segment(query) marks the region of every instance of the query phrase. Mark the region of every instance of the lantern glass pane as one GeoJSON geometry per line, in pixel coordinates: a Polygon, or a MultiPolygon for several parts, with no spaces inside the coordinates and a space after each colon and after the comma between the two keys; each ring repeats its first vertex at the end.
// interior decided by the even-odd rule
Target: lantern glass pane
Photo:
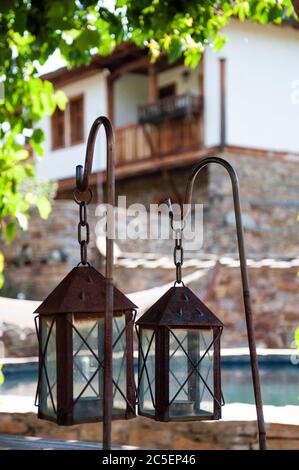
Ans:
{"type": "Polygon", "coordinates": [[[44,363],[41,374],[40,392],[39,393],[40,410],[44,416],[56,418],[57,402],[57,385],[56,362],[56,326],[55,319],[51,318],[41,318],[40,323],[40,331],[41,347],[44,357],[44,363]]]}
{"type": "Polygon", "coordinates": [[[126,410],[127,404],[125,397],[127,396],[127,358],[126,335],[126,317],[124,315],[113,318],[113,362],[112,366],[113,370],[113,406],[112,413],[115,415],[126,410]]]}
{"type": "Polygon", "coordinates": [[[139,378],[138,382],[139,390],[139,405],[141,413],[153,415],[155,414],[155,343],[155,335],[154,330],[140,328],[140,336],[139,369],[139,378]]]}
{"type": "Polygon", "coordinates": [[[179,419],[198,416],[207,418],[213,414],[214,407],[213,386],[214,375],[213,370],[213,346],[211,346],[213,339],[213,329],[173,329],[170,333],[169,368],[169,417],[179,419]]]}
{"type": "MultiPolygon", "coordinates": [[[[73,341],[73,398],[75,402],[74,409],[74,420],[77,421],[103,416],[104,362],[104,318],[91,318],[82,320],[74,318],[73,341]]],[[[124,314],[113,318],[113,355],[112,359],[113,379],[113,407],[112,411],[113,415],[117,415],[126,411],[127,405],[126,399],[127,393],[127,359],[126,336],[126,318],[124,314]]]]}
{"type": "Polygon", "coordinates": [[[103,369],[98,362],[104,360],[104,320],[99,318],[91,318],[89,319],[74,319],[74,325],[76,329],[73,329],[73,398],[76,402],[74,408],[74,421],[88,418],[101,417],[103,413],[103,369]]]}

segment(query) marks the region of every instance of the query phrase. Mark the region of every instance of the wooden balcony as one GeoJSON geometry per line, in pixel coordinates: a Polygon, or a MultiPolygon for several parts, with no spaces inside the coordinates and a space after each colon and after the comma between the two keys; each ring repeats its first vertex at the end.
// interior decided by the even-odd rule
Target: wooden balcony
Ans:
{"type": "Polygon", "coordinates": [[[202,149],[203,145],[202,118],[202,114],[194,114],[180,118],[163,121],[158,124],[134,124],[122,127],[116,129],[116,164],[119,166],[131,164],[133,166],[144,161],[158,161],[171,156],[177,158],[182,154],[202,149]]]}
{"type": "Polygon", "coordinates": [[[138,121],[140,124],[151,123],[159,123],[167,119],[175,119],[193,115],[199,112],[201,108],[201,98],[188,93],[186,94],[166,97],[149,104],[139,106],[138,111],[138,121]]]}

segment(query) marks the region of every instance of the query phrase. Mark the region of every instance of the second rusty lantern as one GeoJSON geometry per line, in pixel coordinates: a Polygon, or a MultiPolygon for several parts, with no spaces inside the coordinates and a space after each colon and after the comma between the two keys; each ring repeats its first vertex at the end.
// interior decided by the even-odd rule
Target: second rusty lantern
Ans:
{"type": "Polygon", "coordinates": [[[138,382],[139,414],[160,421],[216,420],[221,418],[221,410],[222,400],[220,376],[220,338],[223,327],[221,322],[200,300],[190,289],[183,285],[171,287],[137,322],[139,341],[139,378],[138,382]]]}
{"type": "MultiPolygon", "coordinates": [[[[104,367],[104,318],[106,279],[90,265],[75,267],[35,311],[38,315],[38,336],[40,349],[39,378],[37,391],[38,405],[38,417],[53,421],[60,425],[70,425],[79,423],[103,421],[104,367]]],[[[133,316],[136,306],[114,286],[112,355],[113,389],[112,419],[127,419],[135,416],[135,388],[133,370],[133,316]]]]}

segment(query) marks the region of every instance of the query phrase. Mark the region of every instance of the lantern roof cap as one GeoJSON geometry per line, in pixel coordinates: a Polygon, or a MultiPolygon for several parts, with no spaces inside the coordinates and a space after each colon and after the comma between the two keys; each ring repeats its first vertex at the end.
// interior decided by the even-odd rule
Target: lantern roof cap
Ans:
{"type": "MultiPolygon", "coordinates": [[[[46,315],[68,313],[104,313],[105,309],[106,280],[104,276],[91,266],[80,266],[73,268],[70,272],[60,283],[39,306],[34,312],[42,315],[46,315]]],[[[137,308],[135,304],[118,289],[115,286],[113,290],[114,295],[113,300],[113,311],[120,311],[131,310],[137,308]]]]}
{"type": "Polygon", "coordinates": [[[188,328],[188,326],[193,327],[221,327],[224,325],[207,306],[186,286],[173,286],[153,305],[137,320],[137,325],[150,327],[159,326],[182,327],[188,328]]]}

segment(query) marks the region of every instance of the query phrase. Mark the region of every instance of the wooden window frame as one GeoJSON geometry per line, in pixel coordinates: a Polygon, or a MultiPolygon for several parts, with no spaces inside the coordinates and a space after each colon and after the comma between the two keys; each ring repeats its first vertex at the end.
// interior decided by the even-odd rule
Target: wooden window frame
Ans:
{"type": "Polygon", "coordinates": [[[57,108],[54,113],[51,117],[51,147],[53,151],[61,149],[66,147],[66,114],[65,110],[61,110],[57,108]],[[57,135],[57,121],[56,119],[57,113],[61,113],[63,122],[64,129],[63,144],[57,143],[56,137],[57,135]]]}
{"type": "Polygon", "coordinates": [[[85,132],[84,127],[84,94],[83,93],[69,97],[68,106],[67,121],[68,119],[68,134],[69,146],[73,146],[78,145],[84,142],[84,136],[85,132]],[[72,102],[79,101],[79,99],[82,103],[82,111],[81,109],[82,117],[82,133],[79,137],[74,139],[72,133],[72,115],[71,108],[72,102]]]}
{"type": "Polygon", "coordinates": [[[52,151],[54,151],[81,144],[84,143],[84,137],[85,133],[84,124],[84,95],[83,93],[75,95],[68,97],[68,103],[64,111],[57,109],[51,117],[51,147],[52,151]],[[71,103],[78,100],[82,100],[82,135],[77,139],[73,139],[72,132],[72,124],[71,107],[71,103]],[[57,130],[56,128],[57,124],[55,117],[56,112],[62,113],[64,126],[64,133],[63,144],[57,144],[56,134],[57,130]]]}
{"type": "Polygon", "coordinates": [[[158,100],[169,97],[174,96],[176,96],[177,90],[177,84],[174,82],[161,86],[158,87],[158,100]],[[170,94],[165,95],[167,96],[161,97],[161,92],[169,91],[170,90],[173,92],[170,94]]]}

